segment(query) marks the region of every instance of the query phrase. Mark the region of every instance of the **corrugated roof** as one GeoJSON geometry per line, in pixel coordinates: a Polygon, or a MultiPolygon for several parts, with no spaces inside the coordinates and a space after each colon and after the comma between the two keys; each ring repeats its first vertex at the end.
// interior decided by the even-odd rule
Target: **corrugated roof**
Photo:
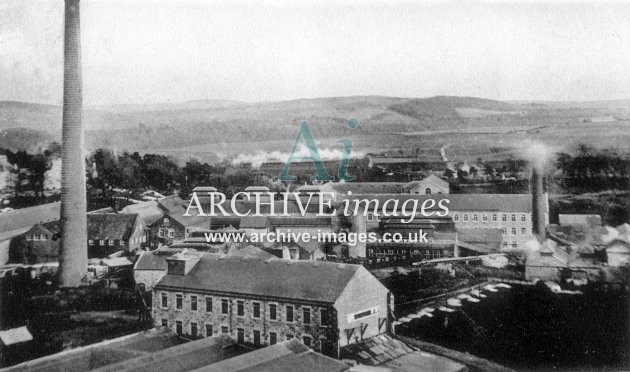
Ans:
{"type": "Polygon", "coordinates": [[[224,293],[307,300],[322,302],[334,303],[357,271],[364,268],[358,265],[341,264],[322,262],[298,261],[288,261],[273,259],[263,261],[259,259],[236,257],[217,257],[213,255],[204,255],[187,276],[167,275],[157,284],[156,288],[171,287],[192,290],[219,292],[224,293]],[[243,275],[234,275],[239,272],[243,275]]]}
{"type": "Polygon", "coordinates": [[[484,243],[489,242],[502,242],[502,235],[500,229],[493,229],[483,228],[475,229],[461,228],[456,229],[458,235],[458,239],[467,242],[472,243],[476,243],[480,242],[484,243]]]}

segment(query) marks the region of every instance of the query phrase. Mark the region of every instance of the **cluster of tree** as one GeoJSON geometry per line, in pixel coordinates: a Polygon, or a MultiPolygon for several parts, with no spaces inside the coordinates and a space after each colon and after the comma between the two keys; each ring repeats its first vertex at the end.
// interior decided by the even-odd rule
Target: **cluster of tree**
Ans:
{"type": "Polygon", "coordinates": [[[7,150],[1,150],[1,153],[5,155],[8,163],[12,166],[8,170],[10,174],[10,178],[6,186],[6,191],[12,194],[12,205],[15,207],[20,207],[38,204],[48,201],[44,192],[45,190],[46,173],[51,167],[53,160],[60,157],[61,151],[60,143],[52,142],[44,151],[36,153],[30,153],[24,150],[15,151],[7,150]]]}
{"type": "Polygon", "coordinates": [[[615,151],[607,149],[597,150],[588,145],[580,144],[574,156],[564,153],[559,153],[557,159],[556,165],[563,175],[563,185],[568,188],[574,188],[581,192],[590,191],[595,191],[616,189],[621,190],[627,190],[629,186],[628,180],[630,175],[630,153],[623,156],[615,151]]]}

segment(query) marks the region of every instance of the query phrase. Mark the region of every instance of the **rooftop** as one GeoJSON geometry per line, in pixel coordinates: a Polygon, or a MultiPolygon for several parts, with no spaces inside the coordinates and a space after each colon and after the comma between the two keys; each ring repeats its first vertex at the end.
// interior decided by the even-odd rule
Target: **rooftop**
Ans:
{"type": "Polygon", "coordinates": [[[357,270],[366,270],[358,265],[303,261],[288,261],[275,259],[263,260],[254,258],[236,257],[218,257],[214,255],[204,255],[186,276],[172,275],[167,275],[156,285],[156,289],[185,289],[191,291],[206,291],[224,293],[236,293],[252,296],[297,299],[310,301],[334,303],[354,276],[357,270]]]}

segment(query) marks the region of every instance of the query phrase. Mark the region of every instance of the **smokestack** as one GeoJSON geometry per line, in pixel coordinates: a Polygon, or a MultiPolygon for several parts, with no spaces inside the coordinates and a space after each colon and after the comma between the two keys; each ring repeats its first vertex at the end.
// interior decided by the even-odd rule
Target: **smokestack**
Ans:
{"type": "Polygon", "coordinates": [[[533,233],[541,243],[546,238],[546,221],[545,214],[547,210],[547,199],[543,187],[543,166],[541,161],[534,160],[532,163],[532,175],[531,179],[532,197],[532,217],[533,233]]]}
{"type": "Polygon", "coordinates": [[[87,272],[87,240],[85,162],[83,154],[84,135],[82,125],[82,84],[80,54],[80,21],[79,0],[65,0],[64,63],[64,72],[62,138],[61,220],[61,241],[59,275],[60,285],[64,287],[78,286],[87,272]]]}

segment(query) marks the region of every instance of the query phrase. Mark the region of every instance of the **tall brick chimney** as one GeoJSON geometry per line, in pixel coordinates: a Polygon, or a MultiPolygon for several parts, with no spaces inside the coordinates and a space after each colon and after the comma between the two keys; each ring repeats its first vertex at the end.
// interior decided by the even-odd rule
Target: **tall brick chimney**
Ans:
{"type": "Polygon", "coordinates": [[[537,239],[542,242],[546,236],[546,222],[547,202],[547,198],[543,188],[543,166],[542,161],[535,159],[532,162],[531,193],[532,191],[532,218],[533,232],[537,239]]]}
{"type": "Polygon", "coordinates": [[[65,0],[64,60],[63,114],[62,121],[62,167],[61,190],[61,241],[59,275],[60,285],[64,287],[72,287],[80,285],[82,279],[87,272],[87,231],[85,161],[83,152],[84,146],[84,134],[82,124],[82,84],[80,54],[80,17],[79,0],[65,0]]]}

